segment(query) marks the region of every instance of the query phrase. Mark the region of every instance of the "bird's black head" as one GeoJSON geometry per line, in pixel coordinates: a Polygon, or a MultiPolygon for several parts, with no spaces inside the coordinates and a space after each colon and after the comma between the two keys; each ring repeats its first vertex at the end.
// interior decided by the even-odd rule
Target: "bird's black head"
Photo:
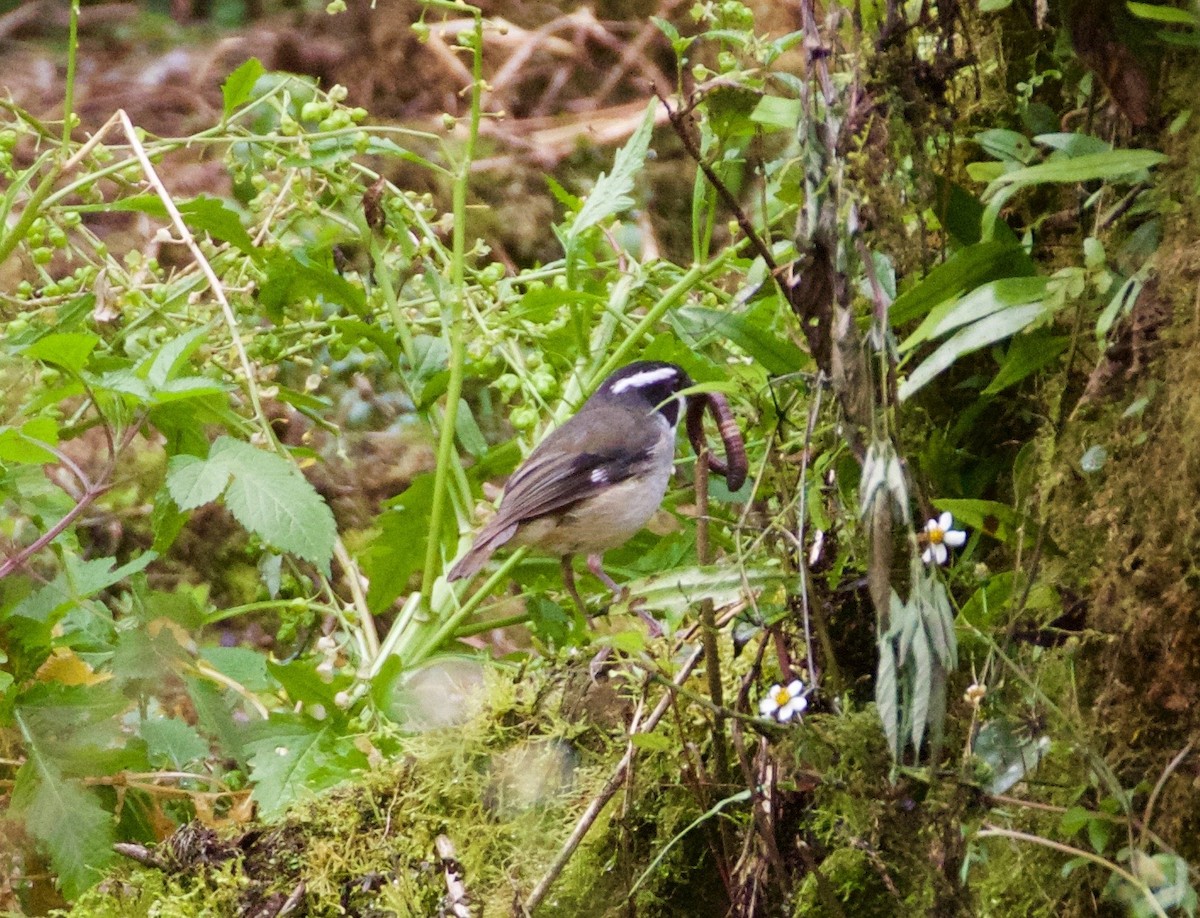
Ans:
{"type": "Polygon", "coordinates": [[[629,405],[644,405],[648,409],[657,409],[673,427],[678,422],[680,410],[680,400],[674,397],[682,390],[692,385],[692,380],[683,369],[671,363],[659,361],[637,361],[616,371],[607,378],[589,401],[616,402],[629,405]]]}

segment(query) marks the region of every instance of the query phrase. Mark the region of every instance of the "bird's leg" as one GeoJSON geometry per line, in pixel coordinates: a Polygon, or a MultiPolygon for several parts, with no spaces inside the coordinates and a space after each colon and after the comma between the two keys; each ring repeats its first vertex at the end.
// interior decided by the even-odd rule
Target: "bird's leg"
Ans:
{"type": "Polygon", "coordinates": [[[572,565],[572,555],[568,554],[562,557],[561,563],[564,582],[580,613],[586,618],[588,617],[587,609],[578,591],[575,580],[574,571],[572,565]]]}
{"type": "MultiPolygon", "coordinates": [[[[629,597],[629,588],[618,585],[602,568],[602,555],[595,553],[588,556],[587,563],[589,570],[599,579],[622,601],[629,597]]],[[[643,600],[639,598],[630,603],[630,607],[647,624],[650,637],[661,637],[663,633],[661,625],[647,612],[641,606],[643,600]]]]}
{"type": "Polygon", "coordinates": [[[599,553],[593,553],[588,555],[587,560],[587,565],[589,569],[610,591],[618,596],[622,594],[623,588],[614,581],[604,570],[602,566],[602,555],[599,553]]]}

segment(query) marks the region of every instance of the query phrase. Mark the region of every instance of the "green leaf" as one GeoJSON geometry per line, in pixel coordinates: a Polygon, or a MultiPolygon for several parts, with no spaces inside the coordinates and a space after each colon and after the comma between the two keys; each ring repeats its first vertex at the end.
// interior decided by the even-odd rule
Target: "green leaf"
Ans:
{"type": "Polygon", "coordinates": [[[802,104],[799,99],[767,95],[759,100],[750,115],[750,120],[769,129],[794,131],[801,120],[802,112],[802,104]]]}
{"type": "Polygon", "coordinates": [[[214,501],[223,494],[227,508],[244,527],[274,546],[311,562],[327,572],[332,555],[336,529],[332,512],[296,467],[278,455],[260,450],[245,442],[226,436],[218,439],[212,446],[207,461],[191,456],[176,456],[168,463],[167,486],[172,498],[181,509],[190,509],[214,501]]]}
{"type": "Polygon", "coordinates": [[[274,688],[267,667],[267,658],[263,653],[243,647],[205,647],[200,650],[200,655],[213,669],[252,692],[264,692],[274,688]]]}
{"type": "Polygon", "coordinates": [[[1005,173],[994,180],[984,194],[986,200],[1002,190],[1010,191],[1045,183],[1074,183],[1101,180],[1112,180],[1148,169],[1167,161],[1168,157],[1156,151],[1136,149],[1121,149],[1069,158],[1057,159],[1005,173]]]}
{"type": "Polygon", "coordinates": [[[158,768],[182,769],[207,757],[210,751],[209,745],[192,726],[180,720],[169,718],[144,719],[140,725],[140,733],[147,746],[146,753],[152,766],[158,768]]]}
{"type": "Polygon", "coordinates": [[[210,682],[196,678],[184,677],[184,682],[188,696],[195,708],[199,725],[202,729],[217,740],[221,752],[235,759],[243,769],[247,767],[244,739],[242,734],[243,728],[234,718],[230,706],[222,696],[221,692],[210,682]]]}
{"type": "Polygon", "coordinates": [[[809,364],[809,359],[799,347],[765,327],[761,323],[746,315],[697,306],[687,306],[676,310],[676,318],[688,325],[695,335],[715,335],[729,340],[760,364],[772,375],[782,375],[795,372],[809,364]]]}
{"type": "Polygon", "coordinates": [[[287,714],[271,714],[269,721],[254,727],[254,738],[246,743],[254,784],[253,797],[258,804],[260,819],[274,820],[294,803],[321,790],[334,786],[367,767],[367,758],[344,735],[343,731],[299,715],[287,714]]]}
{"type": "Polygon", "coordinates": [[[178,208],[186,223],[194,231],[204,231],[215,239],[228,243],[258,262],[264,254],[257,248],[236,211],[224,200],[208,195],[200,195],[192,199],[179,203],[178,208]]]}
{"type": "Polygon", "coordinates": [[[908,719],[910,723],[910,741],[914,752],[919,754],[929,719],[933,668],[933,655],[925,632],[922,628],[914,637],[912,644],[912,658],[915,665],[911,680],[911,697],[909,702],[908,719]]]}
{"type": "Polygon", "coordinates": [[[939,304],[952,300],[966,291],[972,290],[984,283],[999,278],[1028,277],[1035,274],[1035,266],[1022,248],[1010,242],[990,241],[968,246],[958,251],[914,286],[900,294],[889,309],[889,318],[894,328],[898,327],[925,314],[939,304]]]}
{"type": "Polygon", "coordinates": [[[1028,138],[1022,133],[1005,129],[989,129],[977,133],[974,138],[987,154],[998,160],[1017,162],[1025,165],[1034,155],[1034,150],[1028,138]]]}
{"type": "Polygon", "coordinates": [[[304,703],[325,705],[331,711],[334,707],[335,694],[351,684],[352,678],[343,674],[335,675],[332,680],[326,681],[316,670],[315,664],[312,658],[305,658],[286,663],[267,661],[267,668],[272,677],[282,686],[291,701],[304,703]]]}
{"type": "Polygon", "coordinates": [[[944,343],[907,377],[899,388],[898,395],[902,401],[909,398],[947,369],[958,359],[982,348],[1011,336],[1031,326],[1048,315],[1053,308],[1039,302],[1005,309],[962,329],[944,343]]]}
{"type": "Polygon", "coordinates": [[[169,340],[154,354],[146,370],[146,381],[156,388],[160,388],[174,378],[192,355],[202,344],[209,329],[206,325],[169,340]]]}
{"type": "Polygon", "coordinates": [[[987,631],[996,623],[1001,620],[1001,614],[1011,598],[1015,577],[1012,571],[996,573],[965,602],[960,610],[959,621],[964,624],[970,624],[982,631],[987,631]]]}
{"type": "Polygon", "coordinates": [[[152,393],[152,401],[157,405],[162,406],[181,401],[199,399],[229,391],[229,386],[204,377],[183,377],[167,381],[163,386],[152,393]]]}
{"type": "Polygon", "coordinates": [[[281,320],[287,307],[307,299],[320,300],[343,307],[349,313],[362,316],[366,311],[365,295],[362,288],[346,280],[329,265],[315,261],[306,250],[298,248],[289,252],[277,251],[265,262],[265,277],[259,289],[259,299],[273,319],[281,320]]]}
{"type": "Polygon", "coordinates": [[[214,501],[224,492],[230,477],[230,470],[223,465],[211,463],[194,456],[180,455],[171,458],[168,464],[166,485],[172,499],[181,510],[189,510],[214,501]]]}
{"type": "MultiPolygon", "coordinates": [[[[886,635],[880,638],[878,643],[879,657],[875,685],[875,699],[878,713],[894,760],[900,760],[901,748],[899,732],[899,713],[897,667],[894,647],[891,638],[886,635]]],[[[893,596],[893,604],[899,601],[893,596]]]]}
{"type": "Polygon", "coordinates": [[[717,608],[744,600],[748,596],[762,598],[764,594],[780,589],[789,579],[779,568],[769,566],[738,568],[728,565],[679,568],[626,583],[632,596],[642,598],[649,609],[672,614],[681,615],[694,608],[695,604],[704,599],[712,599],[717,608]]]}
{"type": "Polygon", "coordinates": [[[58,462],[57,456],[39,444],[58,445],[58,424],[52,418],[42,417],[30,420],[19,428],[5,426],[0,428],[0,461],[38,465],[58,462]]]}
{"type": "Polygon", "coordinates": [[[224,106],[224,115],[226,119],[240,106],[250,100],[255,85],[259,78],[266,72],[264,67],[258,59],[252,57],[246,61],[233,71],[222,84],[222,91],[224,106]]]}
{"type": "Polygon", "coordinates": [[[20,352],[28,358],[50,363],[72,372],[79,372],[86,364],[90,355],[101,340],[96,336],[84,333],[53,333],[41,338],[20,352]]]}
{"type": "MultiPolygon", "coordinates": [[[[224,200],[208,195],[200,195],[194,198],[179,202],[176,206],[188,227],[194,232],[205,232],[216,240],[227,242],[257,261],[262,261],[263,251],[255,246],[236,211],[224,200]]],[[[131,196],[105,205],[105,210],[111,210],[144,213],[162,220],[169,220],[171,216],[161,198],[156,195],[146,194],[131,196]]]]}
{"type": "Polygon", "coordinates": [[[26,742],[26,761],[17,772],[11,800],[12,813],[23,818],[26,830],[44,846],[49,855],[64,894],[69,899],[76,898],[97,882],[115,857],[112,847],[115,837],[113,817],[100,803],[96,795],[86,789],[76,780],[65,777],[37,741],[20,710],[14,715],[26,742]]]}
{"type": "Polygon", "coordinates": [[[983,532],[989,536],[1003,542],[1008,542],[1013,538],[1021,521],[1015,510],[1008,505],[1000,502],[972,499],[940,499],[933,502],[937,510],[950,512],[954,518],[956,526],[961,525],[971,529],[983,532]]]}
{"type": "Polygon", "coordinates": [[[907,353],[926,341],[941,337],[959,328],[985,319],[989,316],[1015,306],[1040,301],[1045,296],[1050,280],[1044,277],[1017,277],[997,280],[983,284],[961,298],[944,302],[932,309],[919,326],[898,348],[901,354],[907,353]]]}
{"type": "Polygon", "coordinates": [[[460,399],[458,409],[456,413],[456,435],[460,444],[468,453],[477,458],[487,454],[489,447],[487,441],[475,418],[474,414],[468,402],[464,399],[460,399]]]}
{"type": "Polygon", "coordinates": [[[236,519],[245,527],[276,547],[309,561],[328,573],[336,534],[336,527],[332,511],[295,465],[275,454],[258,449],[245,442],[228,437],[221,437],[214,443],[208,462],[229,469],[230,481],[225,493],[225,504],[236,519]]]}
{"type": "Polygon", "coordinates": [[[1035,143],[1061,152],[1069,157],[1077,157],[1088,154],[1108,152],[1112,150],[1112,145],[1092,135],[1073,132],[1054,132],[1036,135],[1033,139],[1035,143]]]}
{"type": "Polygon", "coordinates": [[[1070,342],[1070,336],[1056,336],[1046,332],[1036,331],[1025,335],[1019,335],[1013,339],[997,374],[981,393],[985,396],[995,395],[1051,364],[1066,350],[1070,342]]]}
{"type": "Polygon", "coordinates": [[[629,739],[631,744],[641,750],[649,752],[668,752],[676,748],[673,740],[666,736],[655,733],[634,733],[629,739]]]}
{"type": "Polygon", "coordinates": [[[1098,816],[1082,806],[1073,806],[1063,813],[1060,822],[1060,830],[1068,836],[1073,836],[1086,826],[1088,822],[1098,816]]]}
{"type": "Polygon", "coordinates": [[[375,613],[383,611],[405,590],[412,575],[423,566],[429,532],[429,520],[433,497],[434,474],[428,473],[417,477],[404,492],[388,501],[385,509],[376,517],[375,525],[379,527],[379,533],[360,558],[364,575],[369,579],[368,606],[375,613]]]}
{"type": "Polygon", "coordinates": [[[1187,25],[1200,28],[1200,17],[1190,10],[1157,4],[1136,2],[1127,2],[1126,7],[1137,17],[1144,20],[1169,24],[1187,25]]]}
{"type": "Polygon", "coordinates": [[[642,123],[616,155],[611,173],[601,175],[566,233],[569,247],[585,232],[605,220],[622,212],[632,206],[634,201],[631,195],[636,177],[642,172],[646,158],[658,108],[658,101],[653,99],[647,107],[642,123]]]}

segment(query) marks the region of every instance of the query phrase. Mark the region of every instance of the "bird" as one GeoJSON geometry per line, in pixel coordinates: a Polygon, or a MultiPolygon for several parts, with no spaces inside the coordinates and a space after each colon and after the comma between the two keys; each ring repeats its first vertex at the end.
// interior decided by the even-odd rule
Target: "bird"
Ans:
{"type": "Polygon", "coordinates": [[[693,384],[683,368],[668,362],[642,360],[627,365],[613,372],[571,418],[544,438],[508,480],[495,516],[479,531],[469,551],[448,571],[447,580],[454,581],[474,576],[501,546],[529,546],[561,558],[565,584],[578,608],[586,610],[575,584],[572,557],[584,552],[589,570],[616,595],[622,590],[602,568],[602,553],[625,543],[644,527],[662,503],[673,470],[677,426],[684,406],[681,392],[693,384]]]}

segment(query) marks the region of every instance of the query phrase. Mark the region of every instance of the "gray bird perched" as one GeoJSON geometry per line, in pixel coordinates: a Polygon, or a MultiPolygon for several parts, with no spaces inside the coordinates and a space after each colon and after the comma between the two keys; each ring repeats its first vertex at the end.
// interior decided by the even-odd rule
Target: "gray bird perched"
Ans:
{"type": "Polygon", "coordinates": [[[589,570],[616,593],[620,589],[602,568],[602,553],[626,542],[650,520],[664,498],[674,463],[676,429],[684,405],[679,393],[693,384],[686,372],[672,363],[640,360],[614,372],[567,422],[546,437],[509,479],[496,515],[478,534],[471,548],[451,569],[447,578],[452,581],[475,575],[498,548],[507,545],[527,545],[562,558],[565,583],[580,609],[584,608],[575,585],[571,556],[586,552],[589,570]]]}

